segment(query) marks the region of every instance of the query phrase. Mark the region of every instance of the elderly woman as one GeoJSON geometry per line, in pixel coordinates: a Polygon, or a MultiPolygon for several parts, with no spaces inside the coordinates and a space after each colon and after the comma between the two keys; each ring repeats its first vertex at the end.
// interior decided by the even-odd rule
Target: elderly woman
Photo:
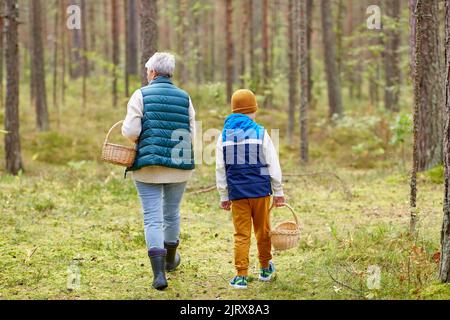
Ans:
{"type": "Polygon", "coordinates": [[[168,53],[155,53],[146,64],[148,75],[149,85],[137,90],[132,96],[127,107],[127,114],[122,129],[122,134],[133,142],[137,142],[137,153],[133,167],[128,169],[131,173],[139,195],[143,210],[145,238],[154,278],[153,287],[158,290],[163,290],[168,286],[165,271],[170,272],[175,270],[180,263],[180,256],[177,252],[180,230],[180,205],[187,182],[190,178],[194,169],[193,150],[193,145],[195,129],[195,112],[190,98],[188,94],[174,85],[171,80],[175,67],[175,57],[168,53]]]}

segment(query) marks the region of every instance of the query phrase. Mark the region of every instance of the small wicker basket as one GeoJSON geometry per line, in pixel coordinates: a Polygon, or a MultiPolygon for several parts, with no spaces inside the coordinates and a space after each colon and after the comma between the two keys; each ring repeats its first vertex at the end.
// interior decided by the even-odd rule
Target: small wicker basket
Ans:
{"type": "MultiPolygon", "coordinates": [[[[277,225],[275,229],[270,231],[270,235],[273,248],[277,251],[282,251],[290,249],[295,247],[298,245],[300,237],[300,233],[298,219],[292,207],[287,204],[283,205],[288,208],[291,212],[295,220],[296,221],[286,221],[281,223],[277,225]]],[[[273,204],[270,210],[271,212],[274,207],[273,204]]]]}
{"type": "Polygon", "coordinates": [[[105,139],[102,150],[102,155],[101,157],[102,161],[113,164],[123,166],[128,168],[133,166],[136,154],[136,145],[133,147],[129,147],[116,144],[109,143],[109,137],[111,133],[115,128],[123,123],[123,121],[119,121],[114,125],[110,129],[105,139]]]}

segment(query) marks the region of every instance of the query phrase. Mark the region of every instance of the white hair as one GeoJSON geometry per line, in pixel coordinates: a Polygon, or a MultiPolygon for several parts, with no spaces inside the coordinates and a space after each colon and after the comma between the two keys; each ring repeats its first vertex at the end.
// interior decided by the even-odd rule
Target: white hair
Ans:
{"type": "Polygon", "coordinates": [[[172,54],[164,52],[156,52],[148,61],[145,65],[146,68],[150,71],[155,71],[157,74],[162,75],[172,76],[174,72],[175,68],[175,58],[172,54]]]}

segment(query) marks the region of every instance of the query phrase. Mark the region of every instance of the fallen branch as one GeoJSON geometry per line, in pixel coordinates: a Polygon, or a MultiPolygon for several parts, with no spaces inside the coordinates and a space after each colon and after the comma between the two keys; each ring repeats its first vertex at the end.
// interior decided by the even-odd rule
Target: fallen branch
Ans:
{"type": "Polygon", "coordinates": [[[339,181],[342,187],[347,200],[350,200],[353,196],[353,195],[350,189],[341,177],[339,177],[336,173],[332,172],[312,172],[310,173],[299,174],[295,174],[289,173],[283,175],[286,177],[303,177],[314,176],[318,176],[322,175],[331,176],[335,178],[339,181]]]}
{"type": "Polygon", "coordinates": [[[192,190],[187,192],[187,194],[191,194],[196,195],[210,192],[215,190],[216,189],[216,185],[214,185],[197,191],[192,190]]]}
{"type": "Polygon", "coordinates": [[[330,272],[329,270],[328,272],[327,272],[329,276],[333,281],[334,282],[339,285],[352,291],[356,293],[360,296],[365,297],[364,292],[363,292],[348,285],[334,278],[330,272]]]}

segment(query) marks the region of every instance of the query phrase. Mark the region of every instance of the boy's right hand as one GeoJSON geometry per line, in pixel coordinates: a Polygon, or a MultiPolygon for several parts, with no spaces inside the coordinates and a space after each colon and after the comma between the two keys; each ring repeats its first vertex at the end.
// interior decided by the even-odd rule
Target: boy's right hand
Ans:
{"type": "Polygon", "coordinates": [[[231,209],[231,201],[222,201],[220,205],[221,209],[228,211],[232,210],[231,209]]]}

